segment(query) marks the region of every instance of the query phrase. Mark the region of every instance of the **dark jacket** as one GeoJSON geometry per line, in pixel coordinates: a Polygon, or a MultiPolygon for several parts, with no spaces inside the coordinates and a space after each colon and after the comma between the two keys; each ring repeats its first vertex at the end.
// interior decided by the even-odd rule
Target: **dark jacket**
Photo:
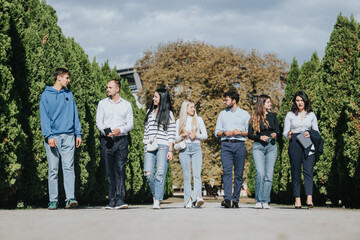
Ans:
{"type": "MultiPolygon", "coordinates": [[[[323,153],[323,149],[324,141],[322,137],[321,137],[319,132],[315,130],[308,130],[309,134],[310,132],[310,137],[314,145],[315,149],[315,153],[321,154],[323,153]]],[[[304,149],[305,159],[306,159],[309,154],[310,150],[311,150],[311,146],[307,147],[309,148],[304,149]]]]}

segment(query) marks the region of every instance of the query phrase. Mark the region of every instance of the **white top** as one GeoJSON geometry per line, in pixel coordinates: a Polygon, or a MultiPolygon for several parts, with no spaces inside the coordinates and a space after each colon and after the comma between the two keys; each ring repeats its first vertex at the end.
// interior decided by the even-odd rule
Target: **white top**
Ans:
{"type": "Polygon", "coordinates": [[[116,129],[120,129],[120,136],[127,135],[129,131],[133,129],[134,125],[133,120],[133,112],[131,104],[126,99],[120,98],[116,103],[109,97],[100,101],[97,108],[96,119],[96,124],[98,128],[101,132],[101,135],[105,136],[103,129],[107,128],[116,129]]]}
{"type": "Polygon", "coordinates": [[[171,110],[170,113],[170,119],[168,127],[166,131],[164,129],[162,125],[160,123],[159,129],[156,120],[156,116],[153,111],[150,115],[149,113],[148,119],[145,125],[143,143],[148,145],[148,141],[152,138],[156,137],[156,140],[158,144],[169,145],[169,143],[174,143],[175,139],[175,119],[173,114],[171,110]]]}
{"type": "Polygon", "coordinates": [[[306,114],[302,122],[299,114],[297,115],[294,113],[290,111],[291,112],[288,112],[285,119],[283,135],[284,137],[288,138],[288,133],[290,130],[294,133],[300,133],[310,129],[314,130],[319,131],[316,115],[312,112],[306,114]]]}
{"type": "MultiPolygon", "coordinates": [[[[198,116],[197,119],[198,127],[196,135],[196,138],[193,140],[191,140],[188,136],[185,138],[185,142],[188,143],[200,143],[200,140],[204,140],[208,138],[207,132],[206,129],[204,122],[202,118],[198,116]]],[[[192,131],[192,121],[193,117],[191,116],[187,116],[185,129],[187,130],[185,131],[192,131]]],[[[179,128],[180,120],[179,118],[176,122],[176,142],[178,142],[182,140],[183,139],[179,134],[179,128]]]]}
{"type": "MultiPolygon", "coordinates": [[[[284,137],[288,138],[288,133],[290,130],[294,133],[300,133],[310,129],[314,130],[319,131],[316,115],[312,112],[306,114],[302,122],[299,114],[297,115],[291,111],[289,112],[288,112],[285,119],[283,135],[284,137]]],[[[315,148],[312,144],[311,149],[311,150],[309,154],[310,155],[314,154],[315,148]]]]}

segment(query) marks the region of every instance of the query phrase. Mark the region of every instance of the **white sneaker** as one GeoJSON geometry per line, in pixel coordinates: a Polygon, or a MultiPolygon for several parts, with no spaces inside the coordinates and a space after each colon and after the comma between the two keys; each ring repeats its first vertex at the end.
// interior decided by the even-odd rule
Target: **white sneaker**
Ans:
{"type": "Polygon", "coordinates": [[[263,207],[262,203],[260,202],[256,202],[255,207],[255,209],[262,209],[263,207]]]}
{"type": "Polygon", "coordinates": [[[155,210],[159,210],[160,208],[160,201],[155,199],[154,198],[153,209],[155,210]]]}
{"type": "Polygon", "coordinates": [[[268,203],[263,203],[263,209],[270,209],[270,205],[269,207],[268,203]]]}
{"type": "Polygon", "coordinates": [[[128,208],[128,204],[124,203],[123,204],[115,207],[114,209],[118,210],[119,209],[127,209],[128,208]]]}
{"type": "Polygon", "coordinates": [[[190,198],[188,202],[186,205],[186,206],[183,207],[189,209],[192,208],[192,202],[190,198]]]}
{"type": "Polygon", "coordinates": [[[197,208],[202,206],[204,204],[204,200],[200,197],[197,197],[196,199],[196,203],[195,207],[197,207],[197,208]]]}

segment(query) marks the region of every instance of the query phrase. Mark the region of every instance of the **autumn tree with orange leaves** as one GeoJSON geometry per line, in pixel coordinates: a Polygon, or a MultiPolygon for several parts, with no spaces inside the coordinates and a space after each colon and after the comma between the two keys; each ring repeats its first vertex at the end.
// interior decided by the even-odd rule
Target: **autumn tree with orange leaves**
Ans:
{"type": "MultiPolygon", "coordinates": [[[[273,109],[277,112],[283,95],[286,75],[287,65],[284,61],[280,60],[273,54],[262,55],[254,50],[247,54],[244,50],[228,47],[217,47],[196,41],[190,42],[179,41],[160,45],[156,50],[145,52],[143,57],[137,61],[135,67],[143,82],[143,87],[139,94],[140,101],[148,108],[155,90],[159,87],[167,87],[172,97],[175,117],[178,118],[181,103],[188,98],[195,102],[198,115],[204,120],[209,138],[202,143],[203,158],[202,179],[208,194],[215,195],[222,184],[222,169],[220,157],[220,140],[214,136],[215,127],[218,114],[224,109],[222,93],[230,89],[236,89],[240,95],[239,106],[251,114],[253,106],[249,93],[254,93],[258,94],[262,93],[270,95],[273,100],[273,109]]],[[[173,184],[178,187],[183,186],[181,165],[176,154],[172,164],[173,184]]],[[[247,146],[248,151],[252,144],[248,141],[247,146]]],[[[246,180],[247,166],[244,175],[246,180]]]]}

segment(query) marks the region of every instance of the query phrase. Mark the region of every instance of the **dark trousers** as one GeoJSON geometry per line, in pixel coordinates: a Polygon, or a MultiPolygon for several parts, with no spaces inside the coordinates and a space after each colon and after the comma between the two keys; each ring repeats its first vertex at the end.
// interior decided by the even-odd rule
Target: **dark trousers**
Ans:
{"type": "Polygon", "coordinates": [[[245,161],[246,153],[245,142],[238,141],[240,142],[221,142],[221,158],[223,169],[223,179],[224,195],[224,199],[231,200],[231,198],[233,202],[239,202],[240,193],[243,179],[243,173],[245,161]],[[234,190],[232,194],[232,176],[233,166],[234,168],[234,190]]]}
{"type": "Polygon", "coordinates": [[[313,171],[315,160],[315,154],[310,155],[309,154],[305,160],[304,149],[296,139],[298,134],[293,134],[293,135],[290,141],[289,150],[288,149],[290,159],[291,167],[292,185],[293,193],[293,197],[300,197],[301,173],[301,165],[303,165],[303,169],[305,193],[307,195],[313,195],[313,171]]]}
{"type": "Polygon", "coordinates": [[[110,201],[116,201],[120,200],[123,201],[125,197],[125,193],[126,189],[125,184],[126,176],[125,172],[128,153],[128,141],[127,136],[121,136],[113,140],[109,138],[102,137],[100,146],[101,152],[101,157],[104,162],[105,166],[106,174],[108,185],[108,191],[109,189],[108,197],[110,201]]]}

